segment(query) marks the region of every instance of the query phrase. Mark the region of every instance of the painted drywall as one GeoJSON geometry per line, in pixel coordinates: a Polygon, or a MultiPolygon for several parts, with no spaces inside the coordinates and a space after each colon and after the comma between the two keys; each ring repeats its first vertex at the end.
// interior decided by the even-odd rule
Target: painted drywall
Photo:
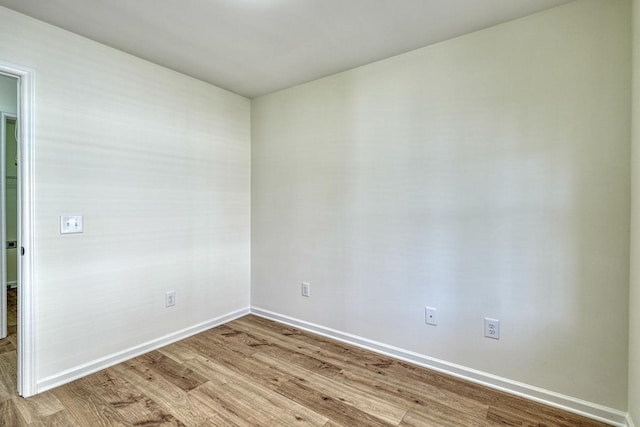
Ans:
{"type": "Polygon", "coordinates": [[[35,248],[37,380],[39,384],[69,370],[249,306],[250,250],[250,100],[239,96],[0,7],[0,60],[35,70],[35,248]],[[60,235],[60,214],[84,214],[84,234],[60,235]],[[177,305],[165,309],[165,291],[176,290],[177,305]]]}
{"type": "Polygon", "coordinates": [[[8,76],[0,75],[0,111],[7,113],[16,114],[17,110],[17,80],[14,78],[8,76]]]}
{"type": "Polygon", "coordinates": [[[630,289],[629,356],[629,415],[636,426],[640,426],[640,0],[633,0],[632,18],[633,22],[633,70],[632,137],[632,149],[631,164],[632,172],[631,189],[631,258],[630,289]]]}
{"type": "Polygon", "coordinates": [[[625,0],[585,0],[252,100],[252,306],[623,411],[627,408],[628,353],[630,121],[630,3],[625,0]],[[482,337],[484,316],[500,319],[502,336],[498,341],[482,337]],[[424,306],[438,308],[439,326],[425,326],[424,306]],[[311,298],[301,297],[300,282],[311,282],[311,298]]]}

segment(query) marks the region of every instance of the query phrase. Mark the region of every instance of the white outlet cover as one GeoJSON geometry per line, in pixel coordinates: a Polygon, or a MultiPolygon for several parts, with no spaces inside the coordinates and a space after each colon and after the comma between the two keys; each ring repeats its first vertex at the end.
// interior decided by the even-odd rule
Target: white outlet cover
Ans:
{"type": "Polygon", "coordinates": [[[425,307],[425,323],[429,325],[436,326],[437,326],[438,322],[437,315],[437,309],[433,307],[425,307]]]}
{"type": "Polygon", "coordinates": [[[165,307],[172,307],[176,305],[176,295],[175,291],[167,291],[165,297],[165,307]]]}
{"type": "Polygon", "coordinates": [[[498,319],[488,318],[484,318],[484,336],[488,338],[499,340],[500,338],[500,322],[498,319]]]}
{"type": "Polygon", "coordinates": [[[302,296],[306,297],[310,297],[310,284],[307,282],[302,282],[301,286],[301,290],[302,296]]]}
{"type": "Polygon", "coordinates": [[[83,233],[83,215],[64,215],[60,217],[60,234],[72,234],[83,233]]]}

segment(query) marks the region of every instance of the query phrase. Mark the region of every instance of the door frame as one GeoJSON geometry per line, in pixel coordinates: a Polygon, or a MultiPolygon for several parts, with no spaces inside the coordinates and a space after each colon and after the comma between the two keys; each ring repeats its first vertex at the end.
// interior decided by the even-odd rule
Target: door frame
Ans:
{"type": "Polygon", "coordinates": [[[35,316],[36,298],[34,262],[35,188],[34,171],[34,155],[35,133],[34,113],[35,107],[35,71],[25,67],[0,61],[0,73],[18,79],[18,106],[17,110],[18,122],[18,172],[17,176],[18,194],[18,247],[22,252],[22,256],[18,255],[18,320],[17,343],[17,391],[21,396],[28,397],[37,393],[36,357],[36,320],[35,316]]]}
{"type": "Polygon", "coordinates": [[[7,334],[7,272],[7,248],[5,243],[7,235],[6,218],[6,151],[7,141],[6,136],[7,128],[6,128],[8,120],[13,120],[17,123],[17,114],[9,113],[0,111],[0,238],[0,271],[3,271],[0,275],[0,311],[2,314],[0,317],[0,338],[6,338],[7,334]]]}

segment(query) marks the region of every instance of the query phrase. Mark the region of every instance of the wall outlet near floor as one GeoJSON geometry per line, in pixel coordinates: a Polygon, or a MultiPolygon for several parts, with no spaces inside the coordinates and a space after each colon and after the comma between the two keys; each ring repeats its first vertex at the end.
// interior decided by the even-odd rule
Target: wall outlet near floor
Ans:
{"type": "Polygon", "coordinates": [[[484,336],[489,338],[496,339],[500,339],[500,321],[497,319],[488,318],[484,318],[484,336]]]}
{"type": "Polygon", "coordinates": [[[436,326],[438,322],[437,317],[437,309],[433,307],[425,307],[425,322],[426,324],[436,326]]]}
{"type": "Polygon", "coordinates": [[[310,297],[310,284],[306,282],[302,282],[301,287],[301,292],[302,296],[306,297],[310,297]]]}
{"type": "Polygon", "coordinates": [[[171,307],[176,305],[176,295],[175,291],[167,291],[165,295],[165,307],[171,307]]]}

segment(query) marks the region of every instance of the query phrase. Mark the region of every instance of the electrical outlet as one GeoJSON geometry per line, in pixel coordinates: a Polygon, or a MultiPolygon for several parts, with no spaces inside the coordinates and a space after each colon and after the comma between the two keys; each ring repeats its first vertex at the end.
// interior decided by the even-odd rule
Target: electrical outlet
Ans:
{"type": "Polygon", "coordinates": [[[301,287],[301,292],[302,296],[306,297],[310,297],[310,284],[306,282],[302,282],[301,287]]]}
{"type": "Polygon", "coordinates": [[[497,319],[488,318],[484,318],[484,336],[490,338],[498,340],[500,339],[500,321],[497,319]]]}
{"type": "Polygon", "coordinates": [[[437,309],[433,307],[426,307],[425,310],[425,322],[426,324],[436,326],[438,322],[437,317],[437,309]]]}
{"type": "Polygon", "coordinates": [[[165,295],[165,307],[171,307],[176,305],[176,295],[175,291],[167,291],[165,295]]]}

